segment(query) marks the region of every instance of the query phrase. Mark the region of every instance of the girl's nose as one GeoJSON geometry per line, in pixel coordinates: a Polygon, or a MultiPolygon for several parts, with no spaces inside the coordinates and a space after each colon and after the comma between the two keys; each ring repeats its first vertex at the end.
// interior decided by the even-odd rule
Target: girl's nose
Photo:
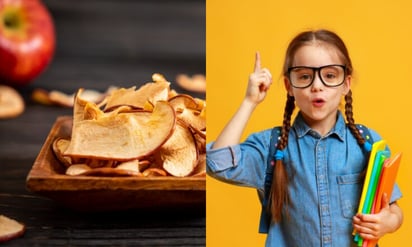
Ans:
{"type": "Polygon", "coordinates": [[[324,85],[318,73],[315,73],[314,76],[314,80],[311,86],[312,90],[317,90],[322,89],[324,85]]]}

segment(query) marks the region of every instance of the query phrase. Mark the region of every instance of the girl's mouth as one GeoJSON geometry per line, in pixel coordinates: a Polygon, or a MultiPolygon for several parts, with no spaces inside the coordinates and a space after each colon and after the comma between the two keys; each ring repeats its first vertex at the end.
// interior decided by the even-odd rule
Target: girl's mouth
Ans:
{"type": "Polygon", "coordinates": [[[313,105],[317,107],[321,107],[325,102],[323,99],[317,98],[319,99],[314,99],[312,102],[313,105]]]}

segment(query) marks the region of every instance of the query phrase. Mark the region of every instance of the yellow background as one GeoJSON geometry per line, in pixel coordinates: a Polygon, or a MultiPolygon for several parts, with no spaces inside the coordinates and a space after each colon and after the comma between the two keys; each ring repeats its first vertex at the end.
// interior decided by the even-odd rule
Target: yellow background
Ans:
{"type": "MultiPolygon", "coordinates": [[[[326,28],[336,31],[344,40],[349,50],[355,71],[352,88],[354,96],[354,117],[356,122],[364,124],[378,131],[388,142],[393,152],[403,151],[404,154],[398,178],[404,197],[399,202],[404,211],[404,225],[394,234],[386,235],[380,242],[381,246],[409,246],[412,239],[411,203],[411,170],[412,154],[411,150],[412,134],[410,115],[412,104],[412,17],[412,2],[407,0],[327,1],[314,0],[276,1],[206,0],[207,24],[206,30],[207,48],[207,102],[208,106],[207,123],[207,138],[209,142],[215,139],[220,131],[238,107],[244,95],[248,78],[253,68],[255,50],[261,51],[262,65],[272,71],[274,82],[265,101],[257,108],[244,134],[281,124],[286,92],[280,75],[286,47],[291,38],[299,32],[307,29],[326,28]]],[[[207,177],[207,246],[264,246],[265,235],[258,233],[258,226],[260,207],[255,190],[222,183],[207,177]]]]}

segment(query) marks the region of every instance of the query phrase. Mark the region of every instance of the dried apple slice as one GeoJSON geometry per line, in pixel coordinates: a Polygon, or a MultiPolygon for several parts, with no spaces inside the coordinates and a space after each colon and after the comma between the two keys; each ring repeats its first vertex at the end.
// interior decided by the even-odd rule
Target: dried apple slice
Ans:
{"type": "Polygon", "coordinates": [[[134,176],[144,176],[139,172],[138,172],[130,170],[121,169],[105,167],[100,167],[102,168],[95,168],[85,172],[80,175],[89,176],[109,177],[115,177],[134,176]]]}
{"type": "Polygon", "coordinates": [[[13,88],[8,86],[2,85],[0,85],[0,119],[7,118],[13,118],[18,116],[24,112],[25,106],[24,101],[21,95],[13,88]]]}
{"type": "Polygon", "coordinates": [[[81,99],[81,95],[84,90],[83,88],[79,88],[77,92],[74,99],[75,99],[73,107],[73,122],[74,124],[85,119],[85,108],[86,106],[89,102],[82,98],[81,99]]]}
{"type": "Polygon", "coordinates": [[[90,167],[93,169],[93,168],[110,167],[110,168],[115,166],[116,161],[112,160],[93,159],[92,159],[87,159],[85,163],[90,167]]]}
{"type": "Polygon", "coordinates": [[[159,156],[164,169],[170,174],[177,177],[183,177],[188,175],[192,173],[197,164],[198,156],[198,151],[196,146],[196,142],[191,132],[186,124],[181,121],[177,121],[176,128],[173,134],[163,146],[159,149],[158,156],[159,156]]]}
{"type": "MultiPolygon", "coordinates": [[[[75,94],[67,94],[63,92],[56,90],[52,90],[49,92],[41,88],[33,89],[32,95],[32,99],[37,102],[46,105],[56,105],[66,107],[73,107],[75,99],[75,94]]],[[[105,98],[107,94],[108,94],[113,90],[115,90],[115,87],[109,87],[106,92],[102,93],[98,91],[90,89],[82,89],[82,98],[86,100],[91,102],[98,103],[102,102],[105,98]]]]}
{"type": "Polygon", "coordinates": [[[19,237],[24,234],[25,230],[25,225],[15,220],[5,216],[4,215],[0,215],[0,243],[2,243],[18,237],[19,237]]]}
{"type": "Polygon", "coordinates": [[[133,171],[139,173],[140,173],[147,168],[150,164],[150,162],[146,160],[141,161],[139,160],[133,160],[125,162],[124,162],[118,165],[115,169],[119,169],[133,171]]]}
{"type": "Polygon", "coordinates": [[[169,99],[169,103],[173,106],[177,114],[177,117],[181,119],[193,127],[199,130],[204,130],[206,127],[206,121],[205,116],[200,114],[203,107],[203,105],[199,105],[195,99],[189,95],[180,94],[169,99]]]}
{"type": "Polygon", "coordinates": [[[164,80],[158,80],[160,81],[146,83],[137,90],[133,87],[126,89],[122,88],[112,92],[106,99],[105,111],[113,107],[120,105],[128,105],[139,108],[144,108],[147,100],[153,103],[160,101],[167,101],[169,93],[170,87],[170,83],[164,80]]]}
{"type": "Polygon", "coordinates": [[[197,129],[191,127],[190,129],[191,129],[196,140],[196,142],[199,153],[200,154],[206,153],[206,135],[205,131],[201,131],[197,129]]]}
{"type": "Polygon", "coordinates": [[[150,155],[163,145],[172,134],[176,124],[176,118],[174,110],[168,102],[159,100],[156,104],[152,113],[140,111],[131,113],[109,114],[105,114],[97,119],[74,121],[72,135],[70,144],[64,155],[72,157],[79,157],[123,161],[138,159],[150,155]]]}
{"type": "Polygon", "coordinates": [[[85,164],[74,164],[69,167],[66,171],[66,175],[75,176],[98,176],[102,177],[109,176],[143,176],[140,171],[138,171],[130,169],[123,169],[108,167],[104,167],[92,168],[85,164]]]}
{"type": "Polygon", "coordinates": [[[54,104],[66,107],[72,107],[74,103],[74,95],[69,95],[62,92],[55,90],[53,90],[49,92],[48,96],[50,101],[54,104]]]}
{"type": "Polygon", "coordinates": [[[57,138],[53,141],[52,148],[52,149],[56,157],[61,163],[67,167],[71,165],[72,163],[72,159],[69,157],[63,155],[63,154],[67,149],[71,141],[63,138],[57,138]]]}
{"type": "Polygon", "coordinates": [[[191,176],[196,177],[201,177],[206,176],[206,153],[199,155],[198,163],[191,175],[191,176]]]}
{"type": "Polygon", "coordinates": [[[153,83],[154,82],[167,82],[166,78],[161,74],[159,73],[154,73],[152,76],[153,83]]]}
{"type": "Polygon", "coordinates": [[[52,105],[55,103],[51,101],[49,96],[49,92],[44,89],[38,88],[37,88],[33,90],[31,97],[32,100],[38,103],[45,105],[52,105]]]}
{"type": "Polygon", "coordinates": [[[168,99],[173,98],[173,97],[178,95],[179,93],[175,91],[177,90],[172,89],[169,91],[168,98],[168,99]]]}
{"type": "Polygon", "coordinates": [[[176,81],[180,86],[186,90],[196,92],[206,92],[206,79],[204,75],[200,74],[196,74],[191,77],[186,74],[180,74],[176,76],[176,81]]]}
{"type": "Polygon", "coordinates": [[[66,175],[74,176],[81,175],[87,172],[88,171],[92,170],[92,168],[85,164],[74,164],[70,166],[66,169],[66,175]]]}
{"type": "Polygon", "coordinates": [[[142,174],[144,174],[142,175],[146,177],[163,176],[167,176],[167,174],[165,170],[159,168],[151,167],[153,168],[148,168],[144,170],[142,174]]]}

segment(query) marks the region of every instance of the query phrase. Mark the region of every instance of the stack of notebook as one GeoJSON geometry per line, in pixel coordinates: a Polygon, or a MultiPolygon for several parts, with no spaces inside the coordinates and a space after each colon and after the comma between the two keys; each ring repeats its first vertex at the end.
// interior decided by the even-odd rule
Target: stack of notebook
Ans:
{"type": "MultiPolygon", "coordinates": [[[[391,157],[389,152],[386,148],[386,143],[384,139],[373,144],[369,159],[366,175],[361,196],[358,213],[369,214],[379,213],[381,206],[382,196],[386,193],[388,199],[390,199],[395,182],[402,154],[398,153],[391,157]]],[[[369,247],[376,246],[377,241],[363,240],[357,233],[354,239],[358,246],[365,247],[369,247]]]]}

